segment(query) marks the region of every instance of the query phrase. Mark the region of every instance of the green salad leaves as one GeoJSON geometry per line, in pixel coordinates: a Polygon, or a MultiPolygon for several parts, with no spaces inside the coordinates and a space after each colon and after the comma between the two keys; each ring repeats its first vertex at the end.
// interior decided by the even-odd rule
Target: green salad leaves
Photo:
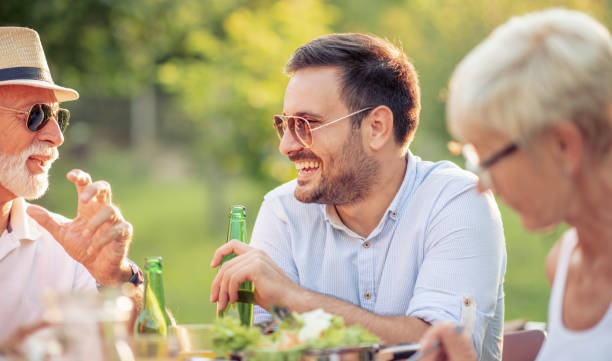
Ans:
{"type": "Polygon", "coordinates": [[[213,331],[214,352],[218,355],[240,355],[245,359],[256,361],[264,360],[277,361],[290,361],[299,360],[304,351],[312,349],[322,349],[338,347],[347,347],[367,344],[371,345],[379,343],[380,339],[359,325],[347,327],[341,317],[332,315],[320,310],[315,310],[302,314],[292,313],[281,322],[276,332],[269,335],[262,335],[259,328],[250,328],[240,325],[239,321],[232,318],[220,318],[216,320],[213,331]]]}

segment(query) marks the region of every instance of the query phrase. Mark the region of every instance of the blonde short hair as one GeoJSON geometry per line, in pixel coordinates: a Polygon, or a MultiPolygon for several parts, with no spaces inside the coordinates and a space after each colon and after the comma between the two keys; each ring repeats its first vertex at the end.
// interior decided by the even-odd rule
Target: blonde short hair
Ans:
{"type": "Polygon", "coordinates": [[[460,140],[464,140],[466,131],[473,125],[502,132],[513,139],[521,140],[542,129],[559,121],[568,120],[573,122],[579,127],[593,151],[601,155],[608,152],[612,144],[610,109],[612,102],[612,40],[607,29],[591,17],[581,12],[562,9],[552,9],[513,18],[493,31],[489,37],[469,53],[456,68],[450,82],[447,106],[447,118],[449,131],[460,140]]]}

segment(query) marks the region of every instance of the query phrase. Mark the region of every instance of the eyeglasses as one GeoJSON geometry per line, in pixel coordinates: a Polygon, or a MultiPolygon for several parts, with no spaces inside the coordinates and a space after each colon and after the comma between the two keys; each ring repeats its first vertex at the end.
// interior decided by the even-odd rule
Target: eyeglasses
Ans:
{"type": "Polygon", "coordinates": [[[485,160],[481,162],[473,144],[466,144],[462,145],[456,142],[449,142],[447,146],[452,155],[462,154],[465,160],[465,168],[477,175],[483,187],[487,189],[492,187],[492,183],[490,174],[488,169],[505,157],[519,149],[519,144],[515,142],[509,144],[485,160]]]}
{"type": "Polygon", "coordinates": [[[303,146],[307,148],[312,147],[312,132],[316,130],[320,129],[357,114],[372,109],[372,107],[367,107],[349,114],[345,116],[315,127],[312,127],[307,119],[299,116],[281,115],[273,115],[273,125],[279,138],[281,140],[288,129],[292,136],[303,146]]]}
{"type": "Polygon", "coordinates": [[[46,104],[34,104],[31,108],[29,112],[2,106],[0,108],[3,109],[27,115],[26,125],[31,132],[37,132],[43,128],[54,115],[63,134],[69,125],[70,113],[67,109],[60,108],[55,113],[51,106],[46,104]]]}

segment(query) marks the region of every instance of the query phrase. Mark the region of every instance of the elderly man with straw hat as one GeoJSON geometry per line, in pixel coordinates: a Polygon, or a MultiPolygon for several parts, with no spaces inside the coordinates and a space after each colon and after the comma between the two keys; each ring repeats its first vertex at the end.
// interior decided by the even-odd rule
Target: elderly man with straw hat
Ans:
{"type": "Polygon", "coordinates": [[[76,168],[67,174],[68,181],[74,182],[78,196],[77,216],[71,220],[25,201],[40,198],[48,188],[48,171],[58,156],[58,148],[62,145],[70,114],[67,110],[58,107],[60,103],[77,99],[79,95],[75,90],[56,85],[52,79],[38,34],[34,30],[18,27],[0,27],[0,293],[2,300],[0,311],[0,350],[18,335],[22,335],[28,326],[40,320],[43,306],[42,291],[49,288],[57,292],[96,290],[96,285],[111,286],[127,282],[137,285],[143,282],[140,270],[126,258],[132,237],[132,226],[122,216],[118,208],[112,203],[110,185],[104,181],[93,182],[89,174],[76,168]]]}

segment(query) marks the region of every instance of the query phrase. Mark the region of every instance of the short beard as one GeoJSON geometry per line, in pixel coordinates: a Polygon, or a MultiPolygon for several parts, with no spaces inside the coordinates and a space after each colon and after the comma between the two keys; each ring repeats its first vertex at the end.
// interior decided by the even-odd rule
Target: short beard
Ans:
{"type": "Polygon", "coordinates": [[[51,147],[41,142],[33,144],[27,149],[18,154],[13,155],[0,153],[0,185],[15,195],[30,200],[38,199],[43,196],[48,188],[48,171],[52,163],[58,156],[58,152],[56,147],[51,147]],[[44,155],[52,157],[47,163],[44,173],[32,175],[27,167],[26,162],[31,155],[44,155]]]}
{"type": "Polygon", "coordinates": [[[379,162],[372,156],[366,153],[357,132],[353,131],[349,138],[342,147],[337,158],[330,157],[326,166],[327,174],[322,174],[318,186],[312,192],[299,192],[297,188],[294,195],[297,200],[306,203],[315,203],[339,205],[347,205],[356,203],[366,198],[370,193],[376,182],[376,175],[380,167],[379,162]]]}

